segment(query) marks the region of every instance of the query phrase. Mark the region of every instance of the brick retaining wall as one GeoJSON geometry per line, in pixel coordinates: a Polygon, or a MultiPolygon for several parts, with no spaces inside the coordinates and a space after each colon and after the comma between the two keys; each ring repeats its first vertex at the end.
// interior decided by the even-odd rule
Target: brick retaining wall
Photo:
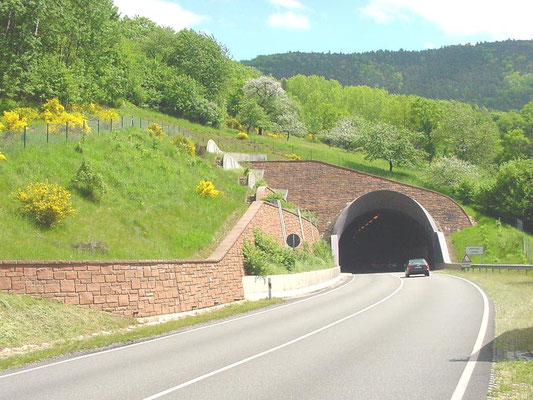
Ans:
{"type": "MultiPolygon", "coordinates": [[[[243,299],[242,278],[244,274],[244,261],[242,253],[242,238],[252,238],[254,228],[260,228],[263,232],[275,236],[283,243],[278,208],[270,204],[259,201],[254,202],[221,244],[207,260],[75,261],[0,261],[0,290],[12,294],[24,294],[51,299],[120,314],[141,317],[183,312],[243,299]]],[[[283,214],[288,233],[298,233],[301,237],[298,216],[285,210],[283,214]]],[[[317,228],[304,218],[303,223],[306,240],[312,244],[319,236],[317,228]]]]}
{"type": "Polygon", "coordinates": [[[266,162],[249,162],[251,168],[264,170],[264,179],[268,182],[269,186],[278,189],[288,189],[288,201],[294,203],[307,210],[314,212],[319,218],[319,228],[322,233],[328,232],[333,226],[339,213],[343,210],[348,203],[367,193],[378,190],[391,190],[403,193],[419,202],[432,216],[440,229],[446,236],[471,225],[471,221],[466,213],[454,200],[440,193],[397,182],[383,178],[317,161],[268,161],[266,162]]]}

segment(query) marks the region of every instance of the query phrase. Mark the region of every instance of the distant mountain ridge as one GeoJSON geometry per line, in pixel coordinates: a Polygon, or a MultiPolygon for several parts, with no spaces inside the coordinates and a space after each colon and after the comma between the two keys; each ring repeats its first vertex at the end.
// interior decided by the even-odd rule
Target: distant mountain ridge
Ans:
{"type": "Polygon", "coordinates": [[[486,42],[473,45],[467,44],[420,51],[381,51],[349,54],[335,53],[311,53],[293,52],[256,57],[252,60],[242,62],[246,65],[255,67],[265,74],[272,74],[276,79],[288,78],[295,75],[317,75],[336,80],[345,85],[364,85],[386,89],[391,93],[417,95],[429,98],[465,101],[501,110],[519,109],[528,102],[533,101],[533,40],[509,40],[500,42],[486,42]]]}

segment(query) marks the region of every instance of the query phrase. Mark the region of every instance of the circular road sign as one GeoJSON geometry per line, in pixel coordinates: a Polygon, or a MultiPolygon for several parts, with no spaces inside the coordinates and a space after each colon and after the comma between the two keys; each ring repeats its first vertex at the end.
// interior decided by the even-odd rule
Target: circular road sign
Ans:
{"type": "Polygon", "coordinates": [[[295,248],[300,244],[300,237],[296,234],[291,234],[287,237],[286,242],[290,247],[295,248]]]}

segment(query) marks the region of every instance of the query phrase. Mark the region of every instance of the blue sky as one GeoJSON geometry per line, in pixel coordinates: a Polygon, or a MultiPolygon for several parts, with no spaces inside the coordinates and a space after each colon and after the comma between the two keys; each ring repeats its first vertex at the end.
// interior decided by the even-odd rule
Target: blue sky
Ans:
{"type": "Polygon", "coordinates": [[[456,44],[511,39],[533,39],[533,0],[299,0],[114,0],[122,15],[134,16],[139,15],[145,16],[164,26],[170,26],[176,30],[188,28],[213,34],[219,42],[227,46],[235,60],[251,59],[256,56],[290,51],[351,53],[384,49],[393,50],[420,50],[456,44]]]}

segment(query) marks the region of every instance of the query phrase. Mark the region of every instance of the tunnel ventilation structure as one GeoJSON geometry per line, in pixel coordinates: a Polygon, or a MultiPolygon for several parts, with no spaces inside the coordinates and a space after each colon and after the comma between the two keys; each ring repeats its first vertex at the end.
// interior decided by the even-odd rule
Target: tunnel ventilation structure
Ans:
{"type": "Polygon", "coordinates": [[[395,191],[385,190],[379,190],[365,194],[348,204],[339,215],[333,228],[331,236],[332,251],[336,262],[343,272],[374,272],[392,270],[402,270],[404,263],[411,258],[425,258],[433,268],[442,263],[449,263],[450,259],[444,234],[440,232],[433,218],[421,204],[407,195],[395,191]]]}

